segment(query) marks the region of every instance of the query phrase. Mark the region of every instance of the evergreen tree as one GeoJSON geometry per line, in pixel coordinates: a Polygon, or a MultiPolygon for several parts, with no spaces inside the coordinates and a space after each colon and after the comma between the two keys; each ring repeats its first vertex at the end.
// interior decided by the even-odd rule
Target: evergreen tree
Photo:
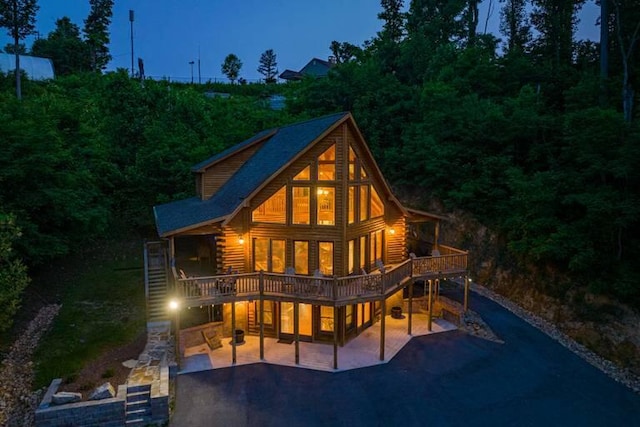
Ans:
{"type": "Polygon", "coordinates": [[[108,46],[110,41],[109,26],[111,22],[113,4],[115,0],[89,0],[91,8],[88,16],[84,21],[84,27],[83,31],[86,42],[89,47],[91,58],[91,67],[94,72],[99,72],[105,68],[107,64],[111,59],[108,46]]]}
{"type": "Polygon", "coordinates": [[[53,60],[55,70],[57,75],[66,75],[91,70],[91,65],[92,61],[87,44],[81,39],[80,30],[78,26],[71,22],[71,20],[66,16],[56,21],[56,28],[45,38],[34,41],[31,51],[35,55],[50,58],[53,60]]]}
{"type": "Polygon", "coordinates": [[[33,33],[35,26],[35,17],[39,7],[36,0],[0,0],[0,27],[6,28],[10,37],[13,39],[14,44],[15,64],[16,94],[18,99],[22,99],[21,77],[20,64],[20,50],[19,41],[33,33]]]}
{"type": "Polygon", "coordinates": [[[508,39],[505,43],[507,52],[512,52],[516,49],[521,52],[525,52],[531,40],[531,30],[526,11],[526,0],[504,0],[504,5],[500,12],[500,32],[508,39]]]}
{"type": "Polygon", "coordinates": [[[269,49],[262,53],[259,62],[259,66],[257,71],[265,77],[265,83],[276,83],[276,76],[278,72],[277,68],[277,64],[276,55],[272,49],[269,49]]]}
{"type": "Polygon", "coordinates": [[[222,73],[226,75],[231,82],[233,84],[238,77],[241,68],[243,64],[240,60],[235,54],[231,53],[232,54],[227,55],[221,67],[222,73]]]}

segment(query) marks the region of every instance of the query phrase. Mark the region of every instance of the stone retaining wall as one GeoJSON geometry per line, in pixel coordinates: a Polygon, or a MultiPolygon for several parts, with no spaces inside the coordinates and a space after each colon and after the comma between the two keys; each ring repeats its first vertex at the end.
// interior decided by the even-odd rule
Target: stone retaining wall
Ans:
{"type": "Polygon", "coordinates": [[[56,392],[61,383],[62,379],[55,379],[52,382],[35,414],[36,427],[51,427],[74,426],[97,427],[118,427],[125,426],[125,412],[126,386],[119,386],[117,394],[115,398],[58,405],[51,405],[52,397],[56,392]]]}

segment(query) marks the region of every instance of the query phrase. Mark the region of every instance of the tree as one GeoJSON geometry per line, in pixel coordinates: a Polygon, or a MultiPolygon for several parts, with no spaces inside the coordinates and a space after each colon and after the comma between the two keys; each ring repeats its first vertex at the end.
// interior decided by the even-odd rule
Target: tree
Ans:
{"type": "Polygon", "coordinates": [[[33,33],[35,26],[35,17],[39,7],[36,0],[0,0],[0,27],[8,28],[8,34],[14,41],[15,67],[16,91],[16,95],[18,99],[22,99],[21,86],[20,58],[19,51],[19,41],[33,33]]]}
{"type": "Polygon", "coordinates": [[[241,68],[243,64],[239,58],[235,54],[231,53],[232,54],[227,55],[221,67],[221,71],[226,75],[231,82],[233,84],[238,77],[241,68]]]}
{"type": "MultiPolygon", "coordinates": [[[[12,43],[7,43],[4,48],[4,51],[9,54],[15,54],[16,52],[16,48],[14,44],[12,43]]],[[[24,43],[20,43],[18,46],[18,51],[17,49],[18,54],[23,55],[27,53],[26,45],[24,43]]]]}
{"type": "Polygon", "coordinates": [[[385,38],[397,44],[402,38],[404,31],[404,22],[405,18],[403,13],[401,12],[403,5],[403,0],[381,0],[381,6],[384,10],[378,14],[378,19],[383,20],[384,21],[383,30],[379,35],[381,39],[385,38]]]}
{"type": "Polygon", "coordinates": [[[276,76],[278,72],[277,67],[276,55],[272,49],[269,49],[262,53],[259,62],[259,66],[257,71],[265,77],[265,83],[276,83],[276,76]]]}
{"type": "Polygon", "coordinates": [[[15,217],[0,211],[0,306],[4,308],[0,312],[0,332],[7,329],[13,324],[13,317],[19,307],[22,293],[30,281],[27,274],[27,270],[21,260],[17,258],[13,248],[13,244],[21,235],[20,229],[15,225],[15,217]]]}
{"type": "Polygon", "coordinates": [[[344,42],[332,41],[330,45],[330,49],[335,59],[337,64],[347,63],[357,58],[362,52],[360,48],[348,42],[344,42]]]}
{"type": "Polygon", "coordinates": [[[503,0],[505,4],[500,12],[500,32],[507,37],[506,46],[508,52],[512,52],[516,49],[524,53],[531,40],[531,31],[526,14],[526,0],[503,0]]]}
{"type": "Polygon", "coordinates": [[[50,58],[53,60],[55,70],[57,75],[67,75],[90,70],[92,61],[87,44],[81,39],[79,27],[72,22],[67,16],[56,21],[56,28],[45,38],[34,41],[31,51],[35,55],[50,58]]]}
{"type": "Polygon", "coordinates": [[[91,7],[89,15],[84,21],[84,33],[86,42],[89,47],[92,62],[91,64],[94,72],[98,72],[104,69],[111,58],[108,47],[110,40],[108,28],[111,22],[113,4],[115,0],[89,0],[91,7]]]}

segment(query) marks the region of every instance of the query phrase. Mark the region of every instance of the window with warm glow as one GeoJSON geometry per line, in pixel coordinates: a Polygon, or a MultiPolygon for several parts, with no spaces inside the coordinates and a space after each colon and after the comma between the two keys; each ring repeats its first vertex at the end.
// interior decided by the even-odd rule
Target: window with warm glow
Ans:
{"type": "MultiPolygon", "coordinates": [[[[274,303],[271,301],[264,301],[264,310],[263,314],[264,318],[264,326],[273,326],[274,317],[273,314],[273,307],[274,303]]],[[[256,324],[259,325],[260,323],[260,301],[254,301],[254,309],[256,316],[256,324]]]]}
{"type": "Polygon", "coordinates": [[[329,306],[320,306],[320,327],[321,331],[326,332],[333,332],[334,328],[334,308],[329,306]]]}
{"type": "Polygon", "coordinates": [[[255,209],[252,211],[252,221],[257,222],[263,222],[285,224],[286,222],[286,188],[283,187],[255,209]]]}
{"type": "Polygon", "coordinates": [[[368,213],[369,190],[368,185],[362,185],[360,188],[360,221],[367,220],[369,218],[368,213]]]}
{"type": "Polygon", "coordinates": [[[334,247],[333,242],[318,242],[319,254],[319,269],[323,275],[332,276],[333,274],[333,257],[334,247]]]}
{"type": "Polygon", "coordinates": [[[345,326],[347,330],[351,329],[354,325],[354,312],[353,305],[349,305],[345,306],[345,326]]]}
{"type": "Polygon", "coordinates": [[[295,181],[306,181],[310,180],[311,174],[310,170],[310,166],[307,166],[292,179],[295,181]]]}
{"type": "Polygon", "coordinates": [[[310,224],[310,187],[293,187],[292,192],[292,224],[310,224]]]}
{"type": "Polygon", "coordinates": [[[332,181],[336,179],[336,158],[335,153],[336,149],[334,144],[318,157],[318,181],[332,181]]]}
{"type": "Polygon", "coordinates": [[[377,259],[382,261],[383,251],[383,231],[381,230],[370,233],[370,254],[371,258],[370,263],[373,265],[377,259]]]}
{"type": "Polygon", "coordinates": [[[253,250],[254,256],[254,271],[268,271],[268,265],[269,239],[260,238],[256,238],[254,241],[254,246],[253,250]]]}
{"type": "Polygon", "coordinates": [[[368,176],[364,168],[361,163],[360,170],[360,176],[361,180],[367,179],[368,176]]]}
{"type": "Polygon", "coordinates": [[[355,153],[350,145],[349,150],[349,178],[348,176],[349,181],[354,181],[356,178],[356,158],[355,153]]]}
{"type": "Polygon", "coordinates": [[[285,240],[272,240],[271,245],[271,269],[270,271],[278,273],[284,273],[285,267],[285,240]]]}
{"type": "Polygon", "coordinates": [[[355,269],[355,240],[350,240],[348,243],[348,274],[354,273],[355,269]]]}
{"type": "Polygon", "coordinates": [[[348,223],[351,224],[355,222],[356,216],[356,186],[349,186],[348,193],[348,223]]]}
{"type": "Polygon", "coordinates": [[[366,268],[366,259],[367,261],[366,255],[367,241],[367,237],[365,236],[361,236],[360,238],[359,251],[360,251],[359,255],[360,267],[361,269],[366,268]]]}
{"type": "Polygon", "coordinates": [[[294,266],[296,274],[309,274],[309,243],[306,241],[294,241],[294,266]]]}
{"type": "Polygon", "coordinates": [[[317,187],[317,225],[335,225],[335,189],[332,187],[317,187]]]}
{"type": "Polygon", "coordinates": [[[371,198],[370,202],[371,218],[379,217],[384,215],[384,205],[373,185],[370,188],[370,192],[371,198]]]}
{"type": "Polygon", "coordinates": [[[256,238],[253,241],[254,263],[254,271],[264,270],[265,271],[283,273],[285,268],[285,240],[278,239],[256,238]]]}

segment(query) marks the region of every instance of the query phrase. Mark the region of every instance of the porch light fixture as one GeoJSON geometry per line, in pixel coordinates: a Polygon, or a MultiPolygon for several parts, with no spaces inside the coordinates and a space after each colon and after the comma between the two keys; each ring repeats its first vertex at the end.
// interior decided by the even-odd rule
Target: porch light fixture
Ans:
{"type": "Polygon", "coordinates": [[[171,301],[170,299],[169,306],[170,310],[175,311],[179,308],[179,304],[178,300],[174,299],[172,299],[171,301]]]}
{"type": "Polygon", "coordinates": [[[390,228],[389,231],[390,234],[393,235],[395,234],[395,230],[394,228],[390,228]]]}
{"type": "Polygon", "coordinates": [[[238,241],[239,244],[242,245],[244,244],[244,238],[241,236],[239,236],[238,241]]]}

